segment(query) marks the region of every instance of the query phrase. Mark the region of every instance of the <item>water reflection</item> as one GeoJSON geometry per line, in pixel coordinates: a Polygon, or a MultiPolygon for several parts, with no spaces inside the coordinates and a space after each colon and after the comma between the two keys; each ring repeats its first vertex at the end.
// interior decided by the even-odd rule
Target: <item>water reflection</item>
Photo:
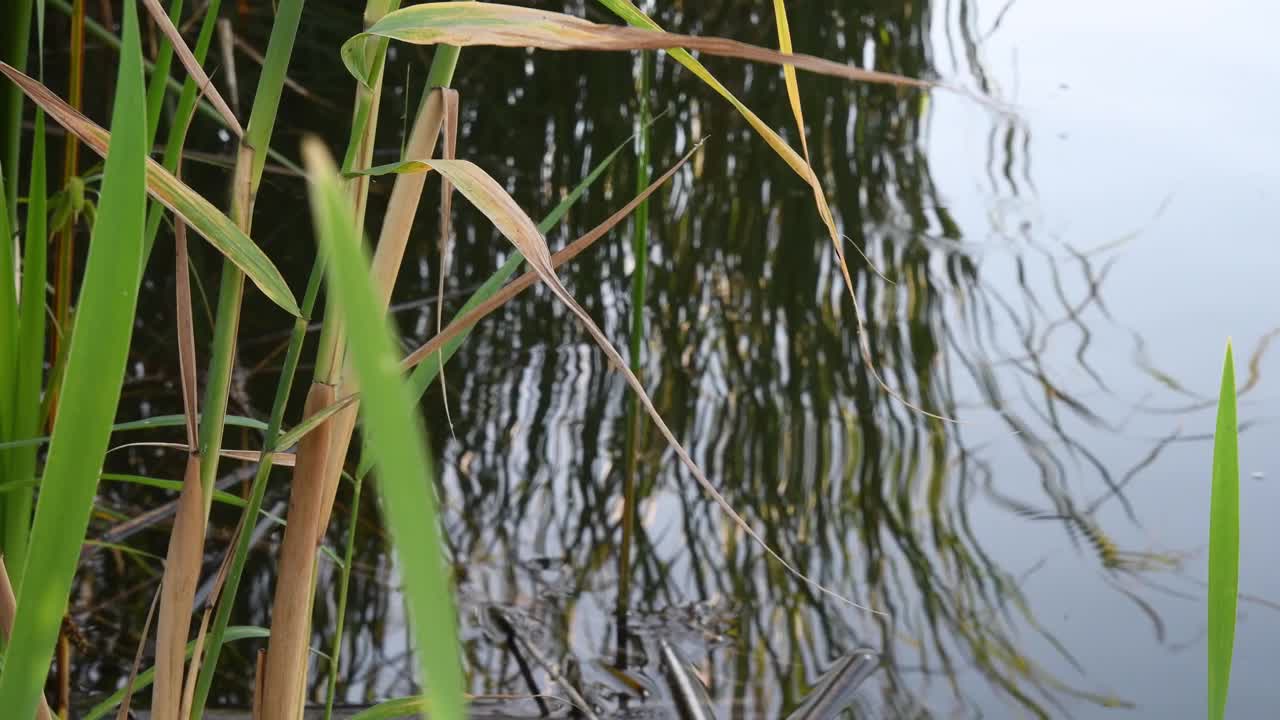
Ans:
{"type": "MultiPolygon", "coordinates": [[[[885,665],[860,691],[858,717],[946,717],[1013,705],[1035,717],[1057,716],[1074,703],[1125,705],[1074,660],[1070,639],[1053,636],[1020,588],[1036,568],[1002,566],[975,523],[974,508],[985,502],[1031,522],[1057,523],[1109,583],[1147,613],[1163,642],[1162,621],[1146,599],[1146,576],[1176,569],[1178,559],[1118,545],[1098,510],[1116,502],[1137,522],[1124,490],[1145,463],[1121,473],[1102,460],[1074,428],[1122,429],[1093,407],[1112,392],[1095,364],[1097,328],[1123,327],[1106,306],[1107,279],[1118,244],[1078,252],[1036,226],[1028,128],[1017,116],[992,118],[987,168],[993,190],[1012,201],[991,214],[991,228],[960,227],[932,176],[929,153],[930,99],[904,91],[802,77],[814,159],[842,233],[893,282],[887,283],[849,252],[855,287],[869,317],[866,339],[880,374],[910,404],[952,419],[989,412],[1030,465],[1025,476],[1011,478],[966,426],[923,417],[884,393],[858,352],[851,306],[807,188],[772,155],[733,111],[672,62],[659,62],[653,84],[654,105],[671,112],[654,130],[655,166],[666,167],[703,134],[713,138],[653,208],[645,376],[658,409],[733,506],[786,558],[822,584],[884,613],[876,615],[835,604],[773,564],[704,497],[654,432],[639,441],[639,516],[625,614],[616,613],[627,393],[584,333],[541,291],[522,298],[476,329],[448,373],[457,438],[445,425],[438,387],[424,403],[440,450],[446,537],[458,575],[471,689],[510,711],[564,710],[547,699],[511,699],[575,689],[607,716],[674,716],[676,701],[660,668],[662,641],[692,661],[720,717],[779,717],[793,709],[835,660],[863,646],[878,649],[885,665]],[[1007,251],[1014,284],[993,281],[980,259],[994,247],[1007,251]]],[[[463,151],[496,174],[535,217],[632,128],[631,58],[485,49],[466,52],[457,83],[464,97],[463,151]]],[[[999,98],[999,82],[981,63],[981,42],[999,23],[979,28],[970,4],[812,2],[793,8],[794,44],[805,51],[914,76],[936,75],[935,35],[977,89],[999,98]]],[[[349,522],[360,522],[341,672],[343,699],[358,704],[416,691],[396,579],[372,502],[355,518],[339,508],[328,539],[343,543],[349,522]]],[[[80,616],[102,640],[76,678],[86,690],[116,688],[156,576],[154,563],[104,554],[81,580],[80,616]]],[[[562,272],[565,282],[620,347],[627,344],[629,246],[618,233],[562,272]]],[[[771,45],[774,29],[767,5],[715,2],[658,12],[665,26],[771,45]]],[[[504,257],[508,247],[471,210],[462,208],[449,310],[504,257]]],[[[780,73],[716,61],[720,78],[780,131],[790,125],[780,73]]],[[[435,294],[433,243],[423,242],[397,292],[405,334],[422,340],[434,326],[434,307],[414,302],[435,294]]],[[[553,246],[580,233],[626,200],[634,170],[622,163],[554,233],[553,246]]],[[[241,413],[264,416],[274,378],[272,328],[262,327],[262,342],[245,342],[241,413]]],[[[238,623],[266,625],[272,581],[268,542],[259,549],[241,593],[238,623]]],[[[227,648],[215,697],[226,704],[247,702],[252,645],[227,648]]],[[[322,561],[313,645],[328,649],[337,606],[335,568],[322,561]]],[[[332,60],[299,68],[299,81],[336,103],[350,90],[332,60]]],[[[261,222],[272,257],[305,256],[309,249],[287,245],[288,218],[261,222]]],[[[394,96],[411,107],[420,73],[416,51],[402,49],[388,71],[416,88],[394,96]]],[[[103,506],[120,513],[159,501],[134,489],[105,494],[103,506]]],[[[138,390],[151,412],[177,404],[172,384],[138,390]]],[[[137,471],[164,473],[167,460],[139,454],[117,460],[137,471]]],[[[173,342],[167,336],[146,350],[148,368],[161,368],[173,342]]],[[[316,24],[331,35],[358,22],[337,12],[316,24]]],[[[296,203],[298,183],[279,178],[266,191],[296,203]]],[[[294,99],[286,114],[304,124],[315,106],[294,99]]],[[[325,664],[317,661],[310,697],[323,698],[325,664]]],[[[419,219],[425,237],[434,237],[432,210],[419,219]]],[[[137,544],[162,547],[163,533],[153,531],[137,544]]],[[[565,2],[565,9],[592,17],[598,9],[565,2]]],[[[398,123],[387,121],[385,147],[393,148],[398,123]]],[[[1150,440],[1152,457],[1177,437],[1150,440]]]]}

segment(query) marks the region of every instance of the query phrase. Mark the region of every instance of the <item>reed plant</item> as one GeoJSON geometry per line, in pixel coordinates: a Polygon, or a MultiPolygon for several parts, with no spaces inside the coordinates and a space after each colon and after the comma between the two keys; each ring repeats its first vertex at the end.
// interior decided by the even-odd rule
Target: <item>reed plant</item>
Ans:
{"type": "MultiPolygon", "coordinates": [[[[537,282],[545,286],[623,374],[636,400],[630,431],[639,434],[646,415],[699,486],[762,551],[811,590],[853,603],[799,570],[737,512],[661,417],[641,381],[647,257],[647,200],[680,165],[651,180],[649,168],[649,53],[640,55],[637,196],[596,228],[553,255],[544,235],[617,154],[610,155],[538,225],[483,167],[455,157],[460,96],[450,88],[463,46],[512,46],[546,50],[665,51],[731,104],[809,188],[833,245],[861,332],[863,319],[832,214],[809,157],[796,69],[919,91],[937,84],[793,53],[784,2],[775,0],[779,51],[724,39],[666,33],[626,0],[601,0],[631,27],[599,24],[563,14],[490,3],[440,2],[401,8],[396,0],[368,0],[360,29],[340,49],[356,85],[348,143],[339,167],[321,140],[309,137],[301,147],[317,249],[311,275],[301,303],[252,236],[256,197],[277,124],[281,95],[304,13],[304,0],[277,2],[261,74],[244,128],[203,68],[221,3],[205,3],[194,50],[179,32],[184,3],[144,3],[163,39],[150,66],[144,63],[137,7],[125,1],[109,132],[23,71],[30,12],[44,2],[10,3],[6,98],[4,193],[0,193],[0,339],[0,387],[6,387],[0,424],[4,474],[4,547],[18,603],[0,677],[0,703],[17,718],[36,714],[83,543],[116,413],[142,279],[166,209],[173,214],[178,336],[185,413],[171,421],[188,429],[184,477],[140,479],[180,490],[158,599],[155,667],[139,673],[128,691],[93,709],[97,717],[151,682],[153,718],[200,718],[210,699],[223,645],[264,632],[229,624],[273,467],[292,466],[267,649],[260,663],[255,707],[262,718],[297,720],[305,708],[316,565],[358,422],[365,442],[356,488],[371,467],[403,580],[422,678],[429,688],[432,717],[461,718],[467,709],[450,574],[441,543],[432,452],[412,406],[480,319],[537,282]],[[515,252],[428,343],[400,360],[386,312],[430,171],[442,177],[441,284],[449,245],[448,209],[455,190],[496,227],[515,252]],[[242,312],[250,283],[293,325],[261,448],[225,448],[242,312]],[[47,326],[45,114],[67,130],[67,181],[77,177],[79,144],[105,157],[83,279],[70,304],[73,221],[59,261],[51,328],[47,326]],[[556,270],[634,213],[631,356],[625,359],[560,280],[556,270]],[[398,161],[374,167],[384,70],[391,41],[435,47],[423,98],[398,161]],[[782,67],[802,152],[796,152],[683,48],[782,67]],[[227,454],[259,462],[235,532],[204,608],[195,607],[221,459],[227,454]],[[188,128],[198,108],[206,108],[234,139],[236,148],[225,211],[182,181],[182,161],[188,128]],[[194,335],[192,279],[185,235],[189,227],[223,257],[211,339],[203,362],[194,335]],[[36,104],[21,261],[8,241],[19,214],[16,171],[22,114],[21,92],[36,104]],[[285,419],[310,322],[323,286],[326,310],[302,416],[287,433],[285,419]],[[395,178],[372,255],[364,249],[371,178],[395,178]],[[159,133],[174,57],[187,76],[167,122],[162,162],[150,160],[148,149],[159,133]],[[39,454],[43,416],[54,418],[46,455],[39,454]],[[46,358],[46,334],[68,340],[46,358]],[[523,263],[530,271],[507,283],[523,263]],[[195,381],[205,365],[203,392],[195,381]]],[[[83,3],[72,5],[73,33],[84,33],[83,3]]],[[[354,530],[340,566],[346,588],[354,530]]],[[[635,504],[634,480],[627,482],[627,504],[635,504]]]]}

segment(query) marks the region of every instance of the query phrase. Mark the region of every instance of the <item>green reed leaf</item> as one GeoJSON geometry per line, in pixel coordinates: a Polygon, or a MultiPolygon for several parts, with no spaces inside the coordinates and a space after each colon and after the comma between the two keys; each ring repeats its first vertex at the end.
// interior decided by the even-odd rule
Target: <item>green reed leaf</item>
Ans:
{"type": "Polygon", "coordinates": [[[1212,475],[1208,580],[1208,717],[1212,720],[1223,720],[1227,704],[1236,624],[1239,564],[1239,514],[1240,506],[1237,409],[1232,348],[1228,342],[1224,364],[1215,432],[1212,475]]]}
{"type": "Polygon", "coordinates": [[[342,312],[349,335],[349,353],[362,390],[361,412],[366,443],[380,470],[378,486],[383,499],[382,508],[391,533],[404,580],[416,641],[417,658],[432,690],[435,707],[431,717],[443,720],[461,720],[465,715],[465,699],[455,609],[445,564],[434,490],[434,475],[424,431],[399,371],[393,333],[379,305],[370,274],[370,261],[361,243],[336,165],[319,140],[307,139],[302,146],[309,177],[313,220],[326,261],[325,268],[334,307],[342,312]]]}
{"type": "Polygon", "coordinates": [[[112,118],[115,135],[107,150],[98,222],[91,236],[75,326],[72,333],[61,402],[73,411],[58,413],[34,520],[26,570],[18,596],[17,612],[0,683],[0,705],[9,717],[33,718],[43,687],[77,565],[123,381],[138,291],[146,197],[146,130],[141,53],[136,6],[124,4],[124,41],[112,118]]]}
{"type": "MultiPolygon", "coordinates": [[[[14,379],[12,437],[22,437],[39,431],[44,368],[46,318],[47,200],[45,121],[43,112],[37,111],[33,138],[31,178],[28,193],[28,211],[22,270],[23,275],[14,379]]],[[[5,500],[4,534],[4,552],[9,561],[10,579],[15,586],[19,586],[30,528],[33,493],[30,489],[18,491],[5,500]]],[[[29,446],[10,453],[9,478],[15,480],[35,480],[38,449],[29,446]]]]}

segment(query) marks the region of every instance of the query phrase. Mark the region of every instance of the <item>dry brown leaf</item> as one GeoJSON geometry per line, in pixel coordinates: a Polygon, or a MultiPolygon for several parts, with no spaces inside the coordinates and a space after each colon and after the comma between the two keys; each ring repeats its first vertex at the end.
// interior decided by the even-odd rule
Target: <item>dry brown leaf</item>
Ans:
{"type": "MultiPolygon", "coordinates": [[[[442,350],[444,345],[538,281],[537,272],[530,271],[525,273],[464,315],[454,320],[441,332],[406,357],[402,364],[405,369],[413,368],[432,354],[442,350]]],[[[600,224],[553,255],[552,264],[557,268],[580,254],[629,216],[635,209],[663,185],[701,148],[701,141],[677,162],[629,202],[600,224]]]]}
{"type": "Polygon", "coordinates": [[[181,717],[185,658],[185,652],[195,594],[202,566],[205,531],[205,516],[200,477],[200,456],[192,452],[188,457],[184,482],[169,542],[161,585],[160,606],[157,634],[155,666],[156,670],[152,701],[152,717],[156,720],[177,720],[181,717]]]}
{"type": "Polygon", "coordinates": [[[199,90],[207,95],[211,102],[227,124],[238,136],[243,136],[244,130],[203,69],[158,0],[143,0],[144,5],[161,31],[165,34],[183,66],[196,83],[199,90]]]}

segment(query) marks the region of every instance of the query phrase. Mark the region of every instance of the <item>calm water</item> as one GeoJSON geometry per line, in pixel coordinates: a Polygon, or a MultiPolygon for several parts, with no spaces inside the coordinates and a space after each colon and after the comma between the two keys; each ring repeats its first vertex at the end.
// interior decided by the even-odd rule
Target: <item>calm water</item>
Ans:
{"type": "MultiPolygon", "coordinates": [[[[436,386],[423,401],[440,462],[446,536],[458,576],[471,690],[478,694],[560,693],[536,659],[554,662],[606,717],[676,717],[657,647],[665,640],[697,668],[721,717],[782,717],[839,657],[861,646],[883,652],[886,665],[862,687],[856,717],[1191,717],[1203,712],[1205,546],[1214,394],[1225,340],[1234,337],[1242,386],[1244,499],[1241,621],[1231,707],[1240,718],[1274,707],[1273,665],[1280,628],[1280,575],[1269,561],[1280,471],[1270,419],[1280,411],[1280,351],[1266,352],[1278,326],[1274,211],[1280,143],[1272,126],[1277,62],[1269,33],[1280,13],[1266,4],[947,2],[885,3],[815,0],[791,5],[798,50],[962,86],[1009,107],[1002,115],[955,93],[914,94],[801,75],[812,152],[841,229],[894,283],[850,258],[875,362],[889,385],[913,404],[960,421],[946,424],[910,411],[879,388],[858,353],[851,306],[808,191],[727,106],[671,60],[658,61],[651,100],[670,114],[653,128],[653,168],[661,172],[702,136],[711,140],[652,205],[643,376],[659,409],[726,497],[788,559],[827,586],[889,613],[881,617],[839,605],[795,581],[732,526],[649,429],[638,440],[639,523],[631,567],[618,567],[629,399],[621,378],[546,291],[527,293],[478,328],[447,370],[452,434],[436,386]]],[[[635,61],[628,56],[465,50],[457,79],[465,117],[459,153],[484,165],[538,218],[633,129],[635,61]]],[[[329,538],[340,545],[351,522],[360,522],[341,673],[343,699],[356,704],[415,691],[396,577],[370,497],[353,518],[345,490],[329,538]]],[[[94,648],[74,679],[86,695],[118,688],[158,573],[157,563],[100,556],[82,579],[75,614],[94,648]]],[[[290,96],[274,146],[292,156],[304,130],[343,142],[351,91],[335,48],[359,23],[346,3],[315,3],[292,73],[315,97],[290,96]]],[[[122,419],[178,411],[167,246],[160,245],[122,419]]],[[[624,227],[562,271],[564,281],[621,347],[628,345],[630,275],[637,262],[624,227]]],[[[265,184],[254,235],[301,289],[312,253],[300,180],[275,174],[265,184]]],[[[288,320],[262,304],[247,312],[235,413],[266,417],[288,320]]],[[[435,327],[435,196],[430,189],[395,300],[407,345],[423,342],[435,327]]],[[[678,3],[659,15],[670,28],[773,44],[769,2],[678,3]]],[[[458,246],[445,309],[451,313],[511,250],[469,207],[457,207],[458,246]]],[[[779,71],[715,60],[709,66],[771,125],[796,142],[779,71]]],[[[557,248],[621,206],[634,190],[635,160],[624,156],[548,239],[557,248]]],[[[395,156],[403,110],[416,104],[428,52],[400,46],[390,68],[381,147],[395,156]]],[[[275,536],[266,537],[242,588],[237,623],[268,625],[275,536]]],[[[219,702],[246,703],[252,644],[224,652],[219,702]]],[[[314,645],[329,648],[336,606],[336,569],[322,560],[314,645]]],[[[111,461],[138,472],[179,477],[179,458],[134,450],[111,461]]],[[[101,496],[104,508],[132,514],[169,498],[112,486],[101,496]]],[[[266,45],[262,15],[232,16],[251,44],[266,45]]],[[[502,714],[537,714],[532,699],[484,705],[502,714]]],[[[235,518],[217,515],[210,572],[235,518]]],[[[195,146],[226,153],[212,127],[197,128],[195,146]]],[[[594,4],[539,3],[604,21],[594,4]]],[[[163,527],[128,541],[162,553],[163,527]]],[[[224,174],[216,168],[190,171],[216,193],[224,174]]],[[[390,188],[375,183],[372,218],[390,188]]],[[[234,432],[227,442],[254,447],[253,435],[234,432]]],[[[315,674],[311,697],[323,699],[324,678],[315,674]]]]}

